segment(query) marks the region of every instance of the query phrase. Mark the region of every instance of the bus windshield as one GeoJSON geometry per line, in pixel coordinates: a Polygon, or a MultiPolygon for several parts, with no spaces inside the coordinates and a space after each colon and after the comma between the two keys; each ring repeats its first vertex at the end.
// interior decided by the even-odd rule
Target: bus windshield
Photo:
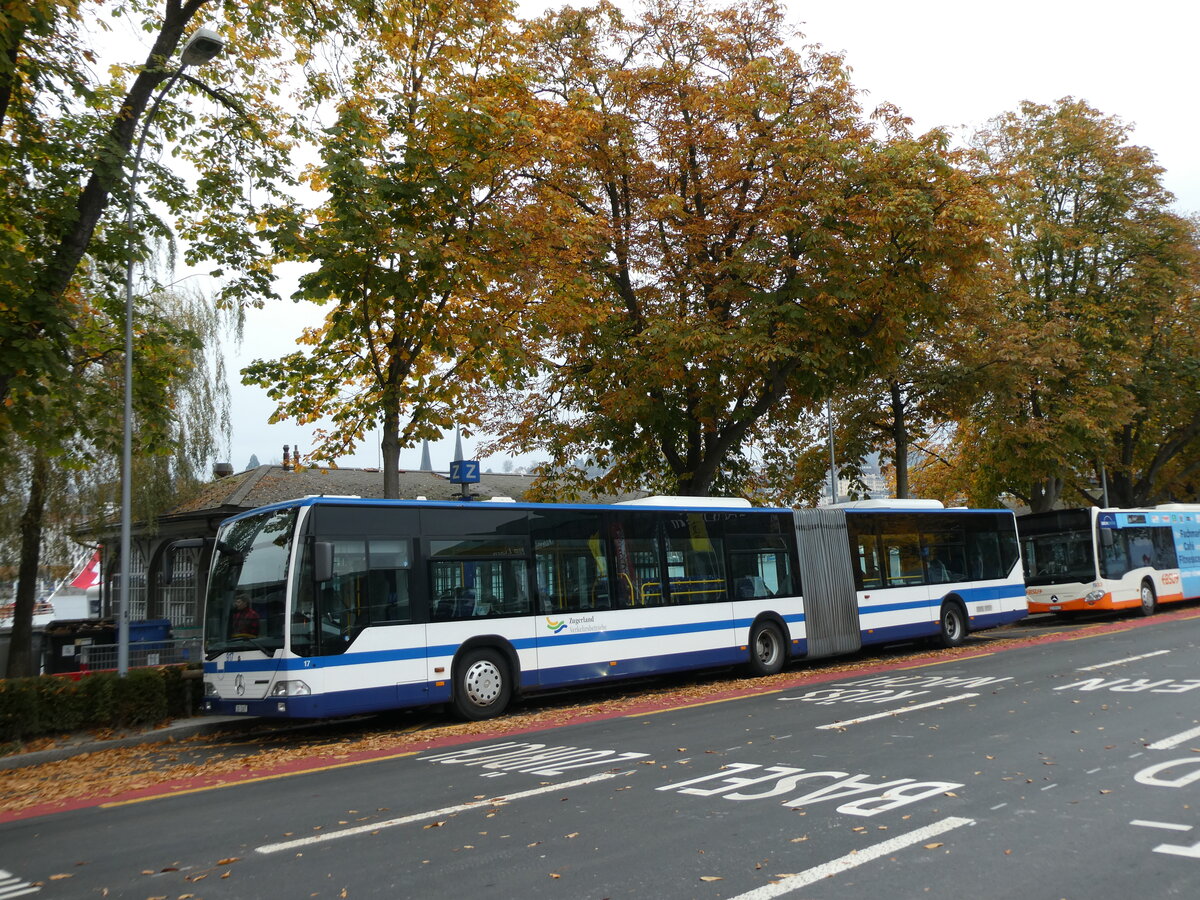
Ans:
{"type": "Polygon", "coordinates": [[[1027,516],[1019,520],[1025,579],[1028,585],[1092,582],[1097,577],[1095,552],[1090,519],[1085,511],[1066,511],[1037,516],[1027,516]]]}
{"type": "Polygon", "coordinates": [[[239,519],[222,527],[218,535],[207,601],[205,624],[205,652],[209,660],[227,651],[257,649],[271,657],[284,646],[286,588],[296,516],[295,508],[269,511],[239,519]]]}

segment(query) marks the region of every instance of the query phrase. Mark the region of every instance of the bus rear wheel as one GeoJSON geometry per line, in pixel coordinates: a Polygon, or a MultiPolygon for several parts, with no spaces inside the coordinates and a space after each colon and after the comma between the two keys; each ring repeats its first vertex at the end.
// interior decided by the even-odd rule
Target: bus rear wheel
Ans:
{"type": "Polygon", "coordinates": [[[968,630],[966,616],[962,606],[955,602],[947,602],[942,605],[940,615],[940,630],[936,641],[938,645],[944,648],[950,648],[960,646],[965,640],[968,630]]]}
{"type": "Polygon", "coordinates": [[[1139,612],[1144,617],[1148,617],[1154,615],[1157,610],[1157,599],[1153,586],[1149,580],[1143,580],[1141,587],[1140,595],[1141,601],[1139,612]]]}
{"type": "Polygon", "coordinates": [[[490,649],[481,649],[467,652],[455,668],[453,702],[456,712],[465,719],[475,721],[491,718],[499,715],[506,710],[512,695],[512,686],[507,665],[499,653],[490,649]]]}
{"type": "Polygon", "coordinates": [[[750,636],[750,668],[753,674],[760,676],[774,675],[782,671],[786,660],[783,634],[777,625],[771,622],[759,622],[753,626],[750,636]]]}

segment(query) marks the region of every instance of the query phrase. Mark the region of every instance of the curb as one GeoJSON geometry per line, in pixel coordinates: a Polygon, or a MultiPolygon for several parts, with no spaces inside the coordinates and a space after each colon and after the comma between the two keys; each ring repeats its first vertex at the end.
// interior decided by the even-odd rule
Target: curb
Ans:
{"type": "Polygon", "coordinates": [[[260,718],[232,717],[196,717],[176,720],[165,726],[147,731],[128,734],[109,739],[97,740],[82,739],[44,750],[0,756],[0,772],[58,761],[103,750],[157,743],[224,731],[235,725],[253,727],[261,723],[260,718]]]}

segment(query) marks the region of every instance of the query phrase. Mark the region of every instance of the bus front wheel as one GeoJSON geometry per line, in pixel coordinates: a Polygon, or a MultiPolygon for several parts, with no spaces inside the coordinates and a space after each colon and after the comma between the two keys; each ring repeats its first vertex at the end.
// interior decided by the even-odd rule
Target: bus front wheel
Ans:
{"type": "Polygon", "coordinates": [[[1157,598],[1153,586],[1150,581],[1146,580],[1142,582],[1140,594],[1141,602],[1139,611],[1142,616],[1146,617],[1154,615],[1157,610],[1157,598]]]}
{"type": "Polygon", "coordinates": [[[938,645],[944,648],[950,648],[960,646],[965,640],[968,630],[966,616],[962,606],[955,602],[948,602],[943,604],[940,615],[940,628],[937,640],[938,645]]]}
{"type": "Polygon", "coordinates": [[[778,626],[771,622],[759,622],[753,626],[750,637],[750,669],[755,675],[764,676],[777,674],[783,669],[785,662],[785,648],[783,635],[778,626]]]}
{"type": "Polygon", "coordinates": [[[454,709],[465,719],[475,721],[491,718],[500,715],[507,707],[512,695],[512,686],[507,665],[499,653],[490,649],[479,649],[467,653],[460,661],[456,669],[453,696],[454,709]]]}

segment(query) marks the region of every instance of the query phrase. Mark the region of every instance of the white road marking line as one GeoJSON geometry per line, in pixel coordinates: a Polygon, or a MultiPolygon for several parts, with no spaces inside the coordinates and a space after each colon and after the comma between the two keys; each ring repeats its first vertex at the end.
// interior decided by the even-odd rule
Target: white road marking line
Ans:
{"type": "Polygon", "coordinates": [[[1009,804],[1005,803],[1001,803],[997,805],[990,808],[991,811],[995,811],[1005,807],[1009,804]]]}
{"type": "Polygon", "coordinates": [[[429,811],[369,824],[280,843],[264,845],[256,848],[257,853],[267,854],[289,850],[420,821],[437,818],[475,809],[586,785],[629,774],[629,772],[603,773],[573,781],[548,785],[522,792],[500,795],[487,799],[429,811]]]}
{"type": "Polygon", "coordinates": [[[1171,749],[1200,736],[1200,727],[1196,727],[1184,732],[1168,737],[1148,745],[1147,748],[1152,750],[1171,749]]]}
{"type": "Polygon", "coordinates": [[[1129,657],[1090,666],[1077,668],[1076,671],[1091,671],[1149,658],[1169,653],[1171,650],[1161,650],[1148,653],[1129,657]]]}
{"type": "Polygon", "coordinates": [[[1094,774],[1102,770],[1103,767],[1098,767],[1088,770],[1087,770],[1085,774],[1094,774]]]}
{"type": "Polygon", "coordinates": [[[896,837],[876,845],[859,849],[839,858],[737,896],[729,900],[770,900],[901,850],[923,842],[961,826],[974,824],[974,820],[960,817],[948,817],[930,825],[896,837]]]}
{"type": "Polygon", "coordinates": [[[1180,845],[1161,844],[1154,848],[1154,852],[1186,857],[1187,858],[1200,859],[1200,841],[1195,844],[1186,846],[1180,845]]]}
{"type": "Polygon", "coordinates": [[[1130,825],[1176,831],[1187,831],[1191,830],[1192,826],[1188,825],[1161,822],[1146,820],[1134,819],[1130,821],[1130,825]]]}
{"type": "Polygon", "coordinates": [[[1041,791],[1045,791],[1056,787],[1059,785],[1056,783],[1052,783],[1047,785],[1040,788],[1041,791]]]}
{"type": "Polygon", "coordinates": [[[919,704],[915,704],[849,720],[842,720],[829,724],[817,726],[817,730],[835,729],[883,718],[889,717],[921,709],[940,706],[944,704],[977,697],[979,693],[968,693],[919,704]]]}
{"type": "Polygon", "coordinates": [[[41,888],[19,878],[8,871],[0,870],[0,900],[6,900],[39,892],[41,888]]]}

